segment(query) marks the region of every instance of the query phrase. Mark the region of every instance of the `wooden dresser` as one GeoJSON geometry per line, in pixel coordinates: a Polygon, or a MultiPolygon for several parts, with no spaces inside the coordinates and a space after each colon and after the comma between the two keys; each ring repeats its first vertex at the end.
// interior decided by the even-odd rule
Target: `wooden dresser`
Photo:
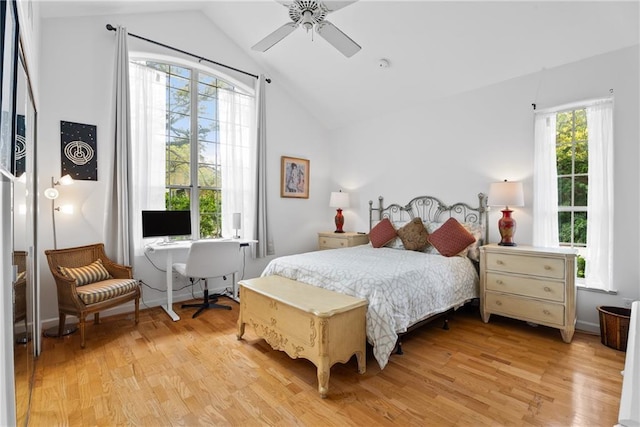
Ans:
{"type": "Polygon", "coordinates": [[[346,232],[342,233],[328,232],[320,232],[318,235],[318,245],[319,249],[332,249],[355,246],[369,243],[368,234],[363,234],[355,232],[346,232]]]}
{"type": "Polygon", "coordinates": [[[576,254],[574,250],[561,248],[542,248],[527,246],[508,247],[491,244],[480,248],[481,257],[480,268],[481,301],[480,308],[482,320],[487,323],[492,313],[525,321],[560,329],[563,341],[570,343],[575,330],[576,316],[576,298],[575,275],[576,254]]]}

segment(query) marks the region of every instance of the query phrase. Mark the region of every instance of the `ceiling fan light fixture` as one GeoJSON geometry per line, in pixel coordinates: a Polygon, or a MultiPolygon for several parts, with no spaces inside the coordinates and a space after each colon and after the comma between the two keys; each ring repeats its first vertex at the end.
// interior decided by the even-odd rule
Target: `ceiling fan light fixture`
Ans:
{"type": "Polygon", "coordinates": [[[324,20],[328,13],[334,12],[353,3],[358,0],[340,1],[329,2],[326,4],[320,0],[296,0],[292,1],[276,0],[279,3],[287,7],[291,21],[278,28],[253,46],[252,50],[264,52],[283,39],[299,26],[304,27],[307,32],[315,27],[315,31],[338,50],[347,57],[351,57],[361,49],[359,45],[344,33],[328,21],[324,20]]]}
{"type": "Polygon", "coordinates": [[[302,13],[302,17],[298,24],[300,24],[305,28],[307,32],[312,29],[314,24],[312,11],[308,10],[306,10],[302,13]]]}

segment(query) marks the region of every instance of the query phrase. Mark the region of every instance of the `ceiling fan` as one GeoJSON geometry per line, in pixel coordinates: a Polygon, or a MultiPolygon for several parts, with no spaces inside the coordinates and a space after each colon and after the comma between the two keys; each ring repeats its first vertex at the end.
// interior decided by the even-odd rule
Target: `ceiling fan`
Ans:
{"type": "Polygon", "coordinates": [[[351,57],[361,49],[359,45],[330,22],[324,19],[328,14],[336,11],[356,1],[335,1],[303,0],[287,1],[275,0],[279,3],[288,8],[291,21],[281,26],[252,47],[253,50],[264,52],[283,39],[301,25],[308,31],[315,27],[315,31],[343,54],[347,57],[351,57]]]}

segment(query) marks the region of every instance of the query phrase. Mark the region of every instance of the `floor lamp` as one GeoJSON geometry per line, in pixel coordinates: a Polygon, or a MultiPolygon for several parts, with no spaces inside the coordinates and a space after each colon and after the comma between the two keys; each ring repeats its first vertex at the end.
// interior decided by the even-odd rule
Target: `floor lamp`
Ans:
{"type": "MultiPolygon", "coordinates": [[[[73,205],[65,205],[58,207],[55,206],[55,201],[59,196],[59,192],[55,187],[59,185],[70,185],[74,182],[70,175],[66,174],[57,181],[56,182],[52,176],[51,181],[51,187],[44,190],[44,196],[51,200],[51,205],[52,225],[54,249],[57,249],[56,221],[55,214],[56,211],[69,214],[73,213],[73,205]]],[[[65,324],[62,335],[63,336],[69,335],[77,331],[77,326],[74,324],[65,324]]],[[[48,329],[43,332],[44,337],[59,337],[58,330],[58,326],[57,326],[48,329]]]]}

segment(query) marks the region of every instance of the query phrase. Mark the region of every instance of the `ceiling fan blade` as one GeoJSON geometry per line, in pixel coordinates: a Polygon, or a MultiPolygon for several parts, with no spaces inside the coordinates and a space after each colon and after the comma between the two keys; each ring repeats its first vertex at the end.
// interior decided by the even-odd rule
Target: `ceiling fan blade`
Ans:
{"type": "Polygon", "coordinates": [[[361,49],[359,45],[330,22],[325,20],[316,25],[316,32],[347,57],[351,57],[361,49]]]}
{"type": "Polygon", "coordinates": [[[330,12],[334,12],[335,11],[343,8],[351,4],[356,2],[358,0],[344,1],[324,0],[322,2],[327,10],[330,12]]]}
{"type": "Polygon", "coordinates": [[[290,7],[290,5],[294,2],[291,0],[276,0],[276,2],[288,8],[290,7]]]}
{"type": "Polygon", "coordinates": [[[293,22],[289,22],[280,27],[260,41],[253,46],[252,49],[257,51],[264,52],[280,41],[296,29],[298,25],[293,22]]]}

